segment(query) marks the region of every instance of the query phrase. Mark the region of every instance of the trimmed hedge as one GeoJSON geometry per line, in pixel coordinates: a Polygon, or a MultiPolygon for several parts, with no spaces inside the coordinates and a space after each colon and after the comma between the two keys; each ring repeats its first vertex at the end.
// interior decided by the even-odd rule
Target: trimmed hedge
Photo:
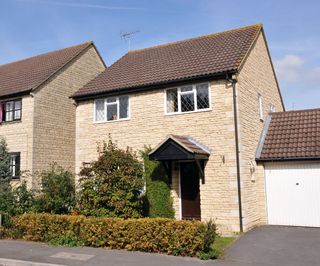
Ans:
{"type": "Polygon", "coordinates": [[[212,222],[206,223],[195,221],[178,221],[171,219],[158,218],[154,219],[149,218],[135,219],[105,218],[97,218],[81,216],[76,216],[28,213],[20,216],[14,217],[11,219],[12,228],[8,228],[6,234],[0,232],[0,237],[3,236],[17,238],[34,241],[39,241],[62,245],[81,245],[93,247],[101,247],[109,249],[123,249],[131,251],[138,251],[160,253],[164,253],[172,255],[191,256],[201,256],[205,253],[210,251],[210,246],[214,241],[216,234],[216,227],[212,222]]]}

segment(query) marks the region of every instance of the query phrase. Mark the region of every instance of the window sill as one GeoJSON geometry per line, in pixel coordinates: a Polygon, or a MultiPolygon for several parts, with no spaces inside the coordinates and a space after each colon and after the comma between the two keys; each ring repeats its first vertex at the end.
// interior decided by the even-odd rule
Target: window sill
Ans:
{"type": "Polygon", "coordinates": [[[208,108],[210,109],[197,110],[197,111],[182,112],[166,113],[163,115],[168,116],[177,115],[190,114],[195,113],[208,112],[212,111],[212,108],[208,108]]]}
{"type": "Polygon", "coordinates": [[[13,124],[20,123],[23,121],[21,120],[17,120],[13,121],[4,121],[0,123],[0,127],[2,125],[8,125],[13,124]]]}
{"type": "Polygon", "coordinates": [[[116,120],[104,121],[94,121],[93,124],[97,124],[112,123],[125,121],[129,121],[130,119],[131,118],[127,118],[123,119],[116,120]]]}

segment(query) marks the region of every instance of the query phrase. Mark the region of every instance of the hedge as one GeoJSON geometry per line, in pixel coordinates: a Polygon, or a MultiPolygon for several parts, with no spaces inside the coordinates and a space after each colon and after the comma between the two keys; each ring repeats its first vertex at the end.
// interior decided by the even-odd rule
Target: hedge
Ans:
{"type": "Polygon", "coordinates": [[[11,221],[11,228],[7,228],[5,233],[0,231],[0,237],[7,237],[18,238],[26,240],[47,242],[52,244],[77,245],[82,245],[92,247],[101,247],[109,249],[123,249],[131,251],[138,251],[160,253],[164,253],[172,255],[189,256],[197,256],[201,257],[205,252],[210,252],[210,246],[214,241],[216,234],[216,228],[214,224],[210,222],[206,223],[195,221],[177,221],[172,219],[156,218],[129,219],[111,218],[99,218],[79,216],[27,213],[20,216],[13,217],[11,221]]]}

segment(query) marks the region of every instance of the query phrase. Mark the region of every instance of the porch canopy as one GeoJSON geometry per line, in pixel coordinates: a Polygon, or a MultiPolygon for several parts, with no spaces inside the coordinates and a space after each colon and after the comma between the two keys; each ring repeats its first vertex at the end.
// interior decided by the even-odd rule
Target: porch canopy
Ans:
{"type": "Polygon", "coordinates": [[[200,175],[204,184],[204,166],[210,155],[210,150],[206,147],[191,137],[187,136],[172,135],[168,135],[167,138],[158,145],[148,154],[150,160],[156,160],[162,162],[168,175],[170,182],[171,180],[171,171],[172,173],[171,164],[172,161],[195,161],[198,167],[200,175]]]}

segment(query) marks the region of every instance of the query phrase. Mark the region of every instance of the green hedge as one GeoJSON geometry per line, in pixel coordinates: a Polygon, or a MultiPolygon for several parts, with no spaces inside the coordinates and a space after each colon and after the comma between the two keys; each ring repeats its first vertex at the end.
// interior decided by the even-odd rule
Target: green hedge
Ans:
{"type": "Polygon", "coordinates": [[[146,146],[140,153],[144,161],[144,174],[146,182],[146,194],[145,211],[145,215],[152,218],[156,218],[160,217],[165,218],[174,218],[173,200],[171,194],[168,178],[163,167],[159,161],[153,161],[149,160],[148,153],[152,150],[151,147],[146,146]]]}
{"type": "Polygon", "coordinates": [[[83,216],[54,215],[50,214],[36,214],[31,213],[11,218],[12,228],[8,228],[6,234],[0,232],[0,236],[4,237],[21,238],[25,240],[48,242],[52,244],[67,245],[81,245],[93,247],[103,247],[109,249],[123,249],[131,251],[137,251],[163,253],[174,255],[189,256],[201,256],[206,252],[210,252],[210,246],[214,241],[216,234],[216,227],[212,222],[206,223],[195,221],[178,221],[171,219],[155,218],[131,219],[109,218],[87,218],[83,216]]]}

